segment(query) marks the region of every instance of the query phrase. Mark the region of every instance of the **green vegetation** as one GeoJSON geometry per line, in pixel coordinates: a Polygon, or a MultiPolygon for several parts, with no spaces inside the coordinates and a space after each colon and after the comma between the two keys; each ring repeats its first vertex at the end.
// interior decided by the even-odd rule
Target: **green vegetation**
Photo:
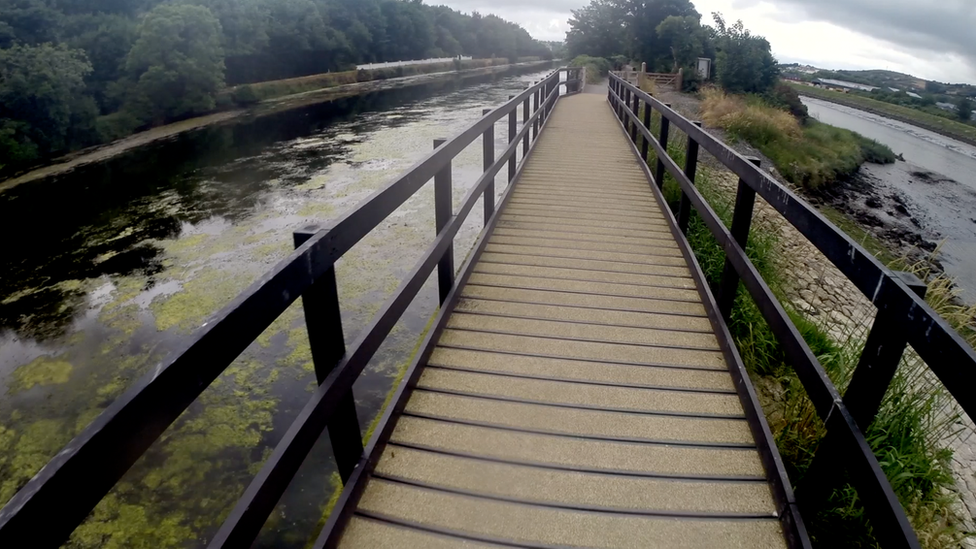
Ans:
{"type": "Polygon", "coordinates": [[[716,59],[716,81],[726,90],[731,93],[765,93],[774,87],[779,77],[777,64],[771,53],[771,46],[765,38],[752,35],[740,21],[728,26],[719,14],[713,14],[716,27],[716,45],[718,53],[716,59]]]}
{"type": "Polygon", "coordinates": [[[729,95],[717,90],[706,90],[702,106],[702,118],[709,125],[722,128],[733,138],[742,139],[756,147],[774,162],[776,167],[788,181],[809,188],[816,188],[854,174],[864,162],[891,163],[895,161],[894,153],[887,147],[853,132],[810,120],[803,124],[789,112],[770,106],[760,97],[729,95]]]}
{"type": "MultiPolygon", "coordinates": [[[[190,2],[91,0],[56,2],[45,0],[0,0],[0,175],[24,169],[60,154],[126,136],[131,132],[255,100],[247,91],[222,93],[226,87],[351,71],[358,64],[401,60],[469,56],[500,64],[527,57],[552,59],[549,47],[535,40],[521,27],[492,15],[466,15],[443,6],[430,6],[418,1],[384,0],[201,0],[190,2]]],[[[403,68],[404,76],[430,69],[403,68]]],[[[384,72],[371,78],[392,77],[384,72]]]]}
{"type": "Polygon", "coordinates": [[[798,93],[864,110],[913,124],[971,144],[976,144],[976,127],[962,123],[951,117],[933,114],[909,107],[888,103],[857,94],[850,94],[791,83],[790,86],[794,88],[798,93]]]}
{"type": "Polygon", "coordinates": [[[633,59],[635,66],[645,62],[649,72],[683,72],[683,88],[687,91],[697,91],[700,81],[696,59],[706,57],[715,61],[714,78],[725,88],[734,93],[750,92],[763,93],[774,87],[780,72],[767,40],[746,30],[741,20],[729,26],[718,12],[711,15],[715,26],[702,26],[701,16],[689,0],[644,0],[636,3],[629,0],[591,0],[589,5],[573,12],[567,37],[567,48],[571,56],[593,56],[608,59],[622,59],[616,66],[633,59]]]}
{"type": "Polygon", "coordinates": [[[598,57],[593,57],[586,55],[581,55],[576,57],[571,61],[570,66],[575,67],[586,67],[586,79],[588,84],[596,84],[602,81],[607,75],[612,67],[610,61],[604,58],[598,57]]]}
{"type": "Polygon", "coordinates": [[[14,382],[10,390],[15,391],[27,390],[37,385],[63,384],[69,380],[73,367],[70,362],[44,355],[23,366],[16,369],[13,374],[14,382]]]}
{"type": "MultiPolygon", "coordinates": [[[[951,453],[939,443],[956,418],[944,412],[947,396],[941,386],[918,382],[924,367],[916,356],[908,354],[866,436],[926,549],[957,547],[965,535],[953,508],[957,498],[950,466],[951,453]]],[[[755,303],[744,289],[739,289],[729,328],[751,377],[794,487],[801,483],[825,431],[796,374],[755,303]]],[[[793,309],[783,294],[782,282],[789,274],[778,259],[780,230],[757,217],[746,248],[747,255],[790,313],[793,322],[841,392],[845,390],[863,347],[864,332],[851,333],[837,341],[823,326],[793,309]]],[[[804,516],[816,547],[879,547],[857,494],[846,478],[841,478],[828,500],[804,516]]],[[[693,212],[687,236],[713,292],[719,287],[726,256],[699,216],[693,212]]],[[[976,327],[976,307],[966,308],[952,304],[950,284],[944,277],[930,276],[928,303],[958,328],[976,327]]],[[[727,227],[731,225],[733,190],[720,187],[710,170],[700,165],[696,185],[727,227]]],[[[679,133],[671,138],[668,152],[681,166],[684,162],[684,136],[679,133]]],[[[667,175],[664,188],[666,199],[675,209],[681,194],[676,182],[667,175]]],[[[651,121],[656,132],[660,125],[657,115],[651,121]]],[[[652,151],[648,162],[657,161],[652,151]]],[[[932,273],[918,272],[923,278],[932,273]]]]}

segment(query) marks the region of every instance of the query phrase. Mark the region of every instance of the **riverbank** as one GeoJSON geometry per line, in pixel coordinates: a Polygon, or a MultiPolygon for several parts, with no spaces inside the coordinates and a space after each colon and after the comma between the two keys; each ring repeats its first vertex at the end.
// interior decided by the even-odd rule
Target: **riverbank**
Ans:
{"type": "Polygon", "coordinates": [[[796,90],[799,95],[811,97],[851,107],[918,126],[925,129],[963,142],[970,145],[976,146],[976,127],[933,115],[913,109],[859,96],[790,83],[791,87],[796,90]]]}
{"type": "Polygon", "coordinates": [[[376,92],[399,89],[444,81],[454,78],[466,79],[513,70],[532,70],[551,65],[553,61],[533,61],[529,62],[439,72],[403,77],[352,83],[317,89],[263,100],[248,108],[220,112],[149,129],[113,142],[81,150],[55,159],[49,164],[5,180],[0,181],[0,193],[25,183],[62,175],[84,166],[98,163],[151,144],[170,139],[186,133],[210,127],[232,123],[241,118],[259,117],[309,105],[376,92]]]}

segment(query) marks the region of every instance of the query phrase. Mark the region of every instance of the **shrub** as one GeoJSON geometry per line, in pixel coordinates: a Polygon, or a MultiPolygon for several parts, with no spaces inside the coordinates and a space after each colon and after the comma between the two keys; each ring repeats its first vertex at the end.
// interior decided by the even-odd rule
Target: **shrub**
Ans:
{"type": "Polygon", "coordinates": [[[807,107],[802,102],[796,90],[790,86],[781,82],[770,92],[765,97],[771,105],[789,112],[801,122],[805,122],[809,117],[809,113],[807,107]]]}
{"type": "Polygon", "coordinates": [[[232,98],[234,103],[240,106],[249,106],[258,103],[260,100],[250,85],[244,85],[235,89],[232,94],[232,98]]]}
{"type": "Polygon", "coordinates": [[[115,113],[99,117],[96,121],[96,130],[100,140],[103,142],[109,142],[129,135],[135,131],[140,125],[139,121],[124,109],[115,113]]]}
{"type": "Polygon", "coordinates": [[[577,57],[570,62],[569,66],[574,67],[585,67],[587,74],[587,84],[597,84],[608,74],[612,67],[610,61],[601,57],[594,57],[582,55],[577,57]]]}

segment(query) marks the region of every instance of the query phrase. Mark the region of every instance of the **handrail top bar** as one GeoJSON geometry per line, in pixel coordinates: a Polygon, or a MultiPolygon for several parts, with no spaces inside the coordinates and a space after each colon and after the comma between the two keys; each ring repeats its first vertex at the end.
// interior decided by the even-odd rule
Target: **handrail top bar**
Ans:
{"type": "Polygon", "coordinates": [[[746,184],[764,198],[792,225],[807,237],[881,311],[893,301],[913,313],[914,329],[908,330],[910,342],[968,414],[976,417],[976,396],[972,395],[968,385],[946,382],[946,376],[976,375],[976,351],[937,313],[898,276],[791,190],[774,179],[765,171],[755,166],[740,154],[659,100],[611,72],[611,81],[616,81],[651,106],[743,180],[746,184]],[[816,230],[829,231],[827,237],[844,242],[847,265],[841,265],[823,242],[813,241],[808,233],[816,230]],[[935,364],[928,359],[934,356],[945,357],[950,364],[935,364]],[[933,338],[939,338],[939,345],[929,344],[933,338]],[[797,223],[797,217],[807,217],[797,223]]]}

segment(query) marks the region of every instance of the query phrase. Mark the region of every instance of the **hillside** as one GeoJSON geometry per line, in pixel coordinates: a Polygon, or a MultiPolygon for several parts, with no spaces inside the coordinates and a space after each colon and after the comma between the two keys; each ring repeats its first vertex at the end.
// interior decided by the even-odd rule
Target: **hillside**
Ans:
{"type": "Polygon", "coordinates": [[[821,78],[841,80],[884,88],[897,88],[904,91],[927,92],[935,94],[943,94],[951,96],[961,96],[976,97],[976,86],[963,83],[957,84],[951,84],[928,80],[908,74],[885,70],[832,70],[813,67],[802,67],[796,64],[783,64],[780,68],[784,76],[797,77],[804,80],[811,80],[815,78],[821,78]],[[809,68],[817,69],[810,73],[809,68]]]}

